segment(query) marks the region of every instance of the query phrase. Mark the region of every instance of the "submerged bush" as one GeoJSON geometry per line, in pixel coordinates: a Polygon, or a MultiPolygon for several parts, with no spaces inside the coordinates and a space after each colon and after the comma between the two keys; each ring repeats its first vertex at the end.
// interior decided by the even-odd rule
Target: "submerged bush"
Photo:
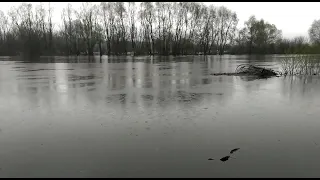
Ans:
{"type": "Polygon", "coordinates": [[[282,74],[287,75],[320,75],[320,56],[318,55],[289,55],[287,56],[282,58],[281,61],[282,74]]]}

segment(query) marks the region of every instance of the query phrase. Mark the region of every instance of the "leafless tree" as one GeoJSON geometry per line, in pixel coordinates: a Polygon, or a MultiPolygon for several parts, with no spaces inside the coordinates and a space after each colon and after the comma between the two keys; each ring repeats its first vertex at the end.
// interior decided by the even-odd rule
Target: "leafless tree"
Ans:
{"type": "Polygon", "coordinates": [[[320,44],[320,20],[314,20],[310,28],[309,29],[309,37],[312,43],[319,44],[320,44]]]}

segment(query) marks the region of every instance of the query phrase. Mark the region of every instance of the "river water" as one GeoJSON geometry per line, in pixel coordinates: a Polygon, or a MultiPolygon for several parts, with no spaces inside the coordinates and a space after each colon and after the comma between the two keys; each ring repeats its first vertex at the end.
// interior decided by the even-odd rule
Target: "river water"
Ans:
{"type": "Polygon", "coordinates": [[[236,76],[211,76],[210,72],[233,72],[239,64],[249,63],[275,69],[279,69],[279,56],[225,56],[216,56],[154,57],[104,57],[88,61],[84,58],[73,58],[59,57],[45,58],[37,63],[14,61],[7,56],[0,59],[0,177],[319,177],[320,155],[320,80],[319,76],[297,77],[277,77],[266,79],[253,79],[236,76]],[[230,154],[230,149],[239,148],[228,161],[223,162],[219,159],[230,154]]]}

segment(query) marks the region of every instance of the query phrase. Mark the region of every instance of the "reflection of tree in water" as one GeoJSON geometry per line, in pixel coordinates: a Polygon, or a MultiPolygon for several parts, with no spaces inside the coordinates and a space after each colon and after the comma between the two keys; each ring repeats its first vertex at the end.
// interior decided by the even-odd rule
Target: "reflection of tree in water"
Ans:
{"type": "Polygon", "coordinates": [[[118,102],[122,104],[125,104],[126,102],[127,95],[125,94],[112,94],[114,95],[110,95],[106,96],[106,102],[109,103],[114,103],[118,102]]]}
{"type": "MultiPolygon", "coordinates": [[[[143,109],[148,109],[152,107],[164,107],[170,105],[187,106],[191,106],[199,104],[206,100],[215,100],[222,102],[230,98],[234,88],[229,86],[233,83],[233,77],[219,77],[220,81],[215,77],[207,76],[205,70],[208,70],[208,59],[205,58],[201,60],[200,58],[191,62],[165,62],[157,63],[131,62],[131,61],[124,63],[106,63],[108,64],[102,66],[108,68],[104,72],[104,81],[108,86],[107,91],[115,91],[111,94],[126,94],[123,96],[114,98],[110,99],[116,103],[122,103],[130,101],[129,106],[134,105],[143,109]],[[123,82],[116,80],[122,77],[124,78],[123,84],[126,85],[122,88],[118,87],[123,82]],[[124,71],[120,70],[120,66],[122,66],[124,71]],[[116,92],[121,90],[121,92],[116,92]]],[[[133,59],[131,56],[129,59],[133,59]]]]}
{"type": "Polygon", "coordinates": [[[231,65],[229,59],[224,57],[218,56],[219,57],[214,56],[210,56],[210,58],[208,58],[206,62],[207,66],[206,67],[207,69],[210,68],[210,72],[207,73],[219,73],[232,72],[235,70],[228,67],[231,65]]]}
{"type": "Polygon", "coordinates": [[[181,90],[177,91],[173,94],[172,95],[170,98],[171,99],[178,102],[183,102],[181,103],[185,102],[196,103],[204,99],[204,98],[213,95],[210,93],[192,93],[184,91],[179,91],[181,90]]]}
{"type": "Polygon", "coordinates": [[[38,56],[30,58],[26,57],[20,57],[18,56],[13,59],[27,63],[93,63],[105,61],[107,57],[93,56],[38,56]]]}
{"type": "Polygon", "coordinates": [[[296,97],[303,97],[313,95],[317,95],[318,97],[318,94],[313,93],[316,92],[320,92],[320,78],[317,76],[286,76],[288,77],[284,77],[281,82],[282,86],[282,91],[283,95],[289,95],[291,99],[292,98],[297,96],[294,95],[299,95],[296,97]]]}
{"type": "MultiPolygon", "coordinates": [[[[241,80],[246,81],[262,80],[270,79],[268,78],[262,78],[258,76],[250,76],[244,75],[242,76],[243,75],[239,76],[241,80]]],[[[271,78],[273,78],[272,76],[271,78]]]]}
{"type": "Polygon", "coordinates": [[[149,94],[143,94],[132,96],[130,97],[135,98],[130,100],[128,94],[132,94],[131,93],[125,94],[117,94],[107,95],[105,99],[106,99],[106,103],[117,104],[126,104],[128,100],[129,101],[134,104],[135,104],[140,101],[144,105],[142,106],[149,109],[152,105],[163,106],[163,107],[171,104],[178,104],[182,105],[185,104],[194,105],[198,104],[204,100],[207,99],[207,100],[211,98],[211,96],[215,95],[219,96],[223,96],[223,94],[215,93],[217,94],[207,93],[200,93],[190,92],[179,90],[175,92],[163,91],[162,91],[155,95],[149,94]]]}
{"type": "MultiPolygon", "coordinates": [[[[141,102],[139,106],[143,105],[143,109],[145,110],[152,107],[158,106],[162,107],[166,107],[169,105],[179,105],[190,104],[190,105],[199,103],[206,98],[212,94],[208,93],[189,93],[185,91],[178,91],[174,93],[166,92],[162,91],[157,94],[142,94],[134,96],[130,96],[135,98],[135,101],[131,101],[133,104],[137,104],[137,102],[141,102]]],[[[114,103],[125,104],[128,99],[128,95],[126,94],[117,94],[113,95],[110,95],[106,97],[107,104],[108,103],[114,103]]]]}

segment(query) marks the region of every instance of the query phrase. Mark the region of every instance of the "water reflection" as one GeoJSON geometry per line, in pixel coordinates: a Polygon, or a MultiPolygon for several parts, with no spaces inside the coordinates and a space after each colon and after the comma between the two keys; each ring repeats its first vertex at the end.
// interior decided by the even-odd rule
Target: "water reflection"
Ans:
{"type": "Polygon", "coordinates": [[[62,71],[58,69],[64,69],[66,68],[68,64],[62,63],[55,63],[55,67],[57,70],[55,72],[55,80],[54,82],[56,85],[55,91],[56,90],[59,92],[63,93],[68,91],[68,81],[67,72],[62,70],[62,71]]]}
{"type": "Polygon", "coordinates": [[[298,76],[292,77],[288,76],[288,77],[283,78],[282,88],[282,92],[283,96],[288,96],[292,99],[310,98],[314,98],[318,96],[315,92],[320,88],[320,78],[317,76],[298,76]]]}
{"type": "MultiPolygon", "coordinates": [[[[174,101],[174,96],[180,96],[178,92],[183,91],[189,93],[197,93],[202,91],[206,93],[221,94],[220,96],[208,95],[207,98],[224,100],[232,99],[232,95],[239,85],[249,88],[243,81],[250,81],[273,82],[264,79],[258,80],[243,76],[237,77],[219,76],[215,77],[208,75],[212,72],[232,72],[238,64],[247,63],[260,60],[262,65],[267,62],[274,62],[274,56],[271,60],[265,57],[253,56],[249,58],[240,56],[237,60],[234,56],[227,56],[223,57],[219,56],[193,56],[184,58],[178,57],[117,57],[111,57],[103,56],[101,64],[100,61],[81,63],[75,63],[69,57],[63,60],[73,63],[60,63],[64,57],[56,57],[57,63],[48,64],[42,63],[26,63],[12,62],[9,66],[10,71],[5,71],[11,79],[9,84],[13,88],[12,92],[18,93],[37,94],[53,90],[60,94],[59,98],[63,96],[67,97],[68,94],[82,94],[79,96],[90,96],[87,94],[98,93],[100,97],[106,97],[121,93],[126,95],[121,97],[119,102],[126,103],[126,107],[133,103],[137,103],[139,107],[145,107],[154,106],[160,102],[167,101],[174,101]],[[148,96],[152,96],[152,105],[144,98],[148,96]],[[241,79],[242,81],[235,81],[235,79],[241,79]]],[[[305,77],[307,78],[297,77],[280,79],[276,82],[283,84],[283,91],[290,88],[290,93],[286,92],[283,94],[297,93],[298,91],[303,95],[317,84],[317,78],[305,77]],[[293,90],[292,87],[297,87],[301,90],[293,90]]],[[[77,62],[83,62],[84,60],[77,58],[77,62]]],[[[43,61],[54,61],[48,58],[43,61]]],[[[2,86],[1,91],[6,90],[2,86]]],[[[65,102],[70,101],[65,98],[65,102]]]]}
{"type": "Polygon", "coordinates": [[[191,177],[270,176],[275,173],[280,176],[289,176],[293,174],[297,176],[319,175],[316,165],[319,159],[313,142],[320,138],[318,121],[320,104],[319,77],[284,77],[265,79],[252,79],[248,77],[228,76],[210,76],[210,72],[231,72],[240,64],[249,63],[276,66],[276,57],[218,56],[156,57],[104,57],[89,61],[79,58],[58,57],[42,61],[51,63],[28,63],[9,61],[0,64],[0,113],[5,115],[0,118],[0,155],[1,177],[32,176],[38,172],[43,172],[45,176],[55,177],[59,175],[71,176],[77,173],[81,177],[120,177],[124,175],[132,177],[191,177]],[[236,158],[223,164],[208,162],[209,157],[220,158],[237,146],[241,148],[236,158]],[[86,175],[78,173],[86,169],[86,175]]]}

